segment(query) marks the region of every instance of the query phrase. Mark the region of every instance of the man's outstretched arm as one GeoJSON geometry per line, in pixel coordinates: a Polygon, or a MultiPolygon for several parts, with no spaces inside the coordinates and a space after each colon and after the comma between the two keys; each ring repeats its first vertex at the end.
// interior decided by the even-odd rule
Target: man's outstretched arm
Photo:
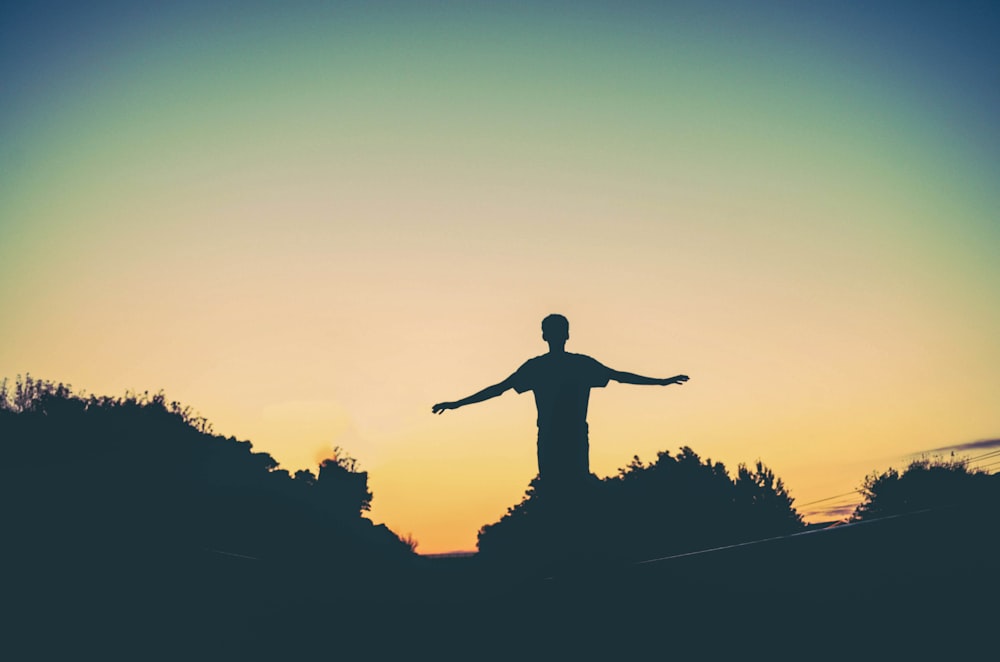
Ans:
{"type": "Polygon", "coordinates": [[[686,375],[678,375],[668,378],[652,378],[626,372],[618,371],[611,371],[610,379],[623,383],[641,385],[660,385],[664,386],[674,384],[682,384],[690,378],[686,375]]]}
{"type": "Polygon", "coordinates": [[[456,409],[463,406],[479,402],[496,397],[500,395],[511,388],[510,377],[500,383],[490,386],[474,394],[455,402],[443,402],[434,405],[432,409],[433,413],[439,414],[448,409],[456,409]]]}

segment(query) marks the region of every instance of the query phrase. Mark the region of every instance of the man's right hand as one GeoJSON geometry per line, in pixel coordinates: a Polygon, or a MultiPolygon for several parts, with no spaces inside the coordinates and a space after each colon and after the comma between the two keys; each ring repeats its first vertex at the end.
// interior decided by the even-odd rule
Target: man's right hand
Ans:
{"type": "Polygon", "coordinates": [[[690,378],[686,375],[677,375],[673,377],[661,380],[661,385],[683,384],[685,382],[690,378]]]}
{"type": "Polygon", "coordinates": [[[444,411],[450,409],[454,409],[458,408],[457,403],[453,402],[444,402],[433,405],[432,412],[436,414],[440,414],[444,411]]]}

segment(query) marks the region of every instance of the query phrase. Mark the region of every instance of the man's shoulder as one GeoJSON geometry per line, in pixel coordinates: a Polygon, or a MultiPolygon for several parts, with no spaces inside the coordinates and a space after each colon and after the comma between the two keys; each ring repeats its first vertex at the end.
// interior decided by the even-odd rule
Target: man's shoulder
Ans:
{"type": "Polygon", "coordinates": [[[584,363],[593,365],[604,366],[599,361],[588,355],[573,353],[568,355],[573,356],[573,360],[580,363],[584,363]]]}
{"type": "Polygon", "coordinates": [[[546,355],[541,355],[527,360],[515,371],[508,380],[508,384],[512,387],[519,393],[534,389],[547,371],[544,359],[546,355]]]}
{"type": "Polygon", "coordinates": [[[520,366],[519,370],[533,367],[543,363],[548,355],[544,354],[528,359],[520,366]]]}
{"type": "Polygon", "coordinates": [[[607,369],[604,365],[592,357],[582,354],[565,352],[560,354],[547,353],[528,359],[518,368],[518,372],[524,373],[536,370],[547,371],[551,370],[560,371],[567,369],[582,369],[586,368],[607,369]]]}
{"type": "Polygon", "coordinates": [[[545,361],[545,354],[528,359],[520,366],[519,366],[513,375],[514,378],[522,379],[529,378],[533,375],[535,375],[540,371],[544,371],[546,366],[545,361]]]}

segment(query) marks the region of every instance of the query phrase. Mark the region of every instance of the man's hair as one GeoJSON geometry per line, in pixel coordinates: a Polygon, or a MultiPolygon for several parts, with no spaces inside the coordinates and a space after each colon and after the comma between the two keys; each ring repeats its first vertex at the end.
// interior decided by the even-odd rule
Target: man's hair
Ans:
{"type": "Polygon", "coordinates": [[[569,335],[569,322],[565,316],[558,314],[550,314],[542,320],[542,325],[543,338],[548,341],[568,340],[569,335]]]}

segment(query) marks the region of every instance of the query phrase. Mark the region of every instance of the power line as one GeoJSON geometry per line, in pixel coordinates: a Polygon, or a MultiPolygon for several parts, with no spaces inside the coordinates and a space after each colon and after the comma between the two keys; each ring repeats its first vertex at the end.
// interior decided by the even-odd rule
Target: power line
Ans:
{"type": "Polygon", "coordinates": [[[835,501],[818,506],[814,506],[802,509],[801,512],[806,513],[816,513],[827,512],[847,507],[853,507],[859,502],[855,500],[851,500],[849,501],[835,501]]]}
{"type": "Polygon", "coordinates": [[[997,455],[1000,455],[1000,448],[971,458],[967,458],[962,461],[970,462],[989,457],[997,455]]]}
{"type": "Polygon", "coordinates": [[[842,494],[832,496],[810,502],[803,504],[799,504],[795,507],[799,508],[803,508],[810,505],[823,502],[842,497],[856,495],[860,496],[856,490],[842,494]]]}
{"type": "Polygon", "coordinates": [[[843,503],[853,503],[858,501],[859,498],[856,494],[854,497],[842,496],[821,500],[812,504],[802,506],[802,508],[808,509],[821,508],[843,503]],[[820,504],[818,505],[812,505],[814,504],[820,504]]]}
{"type": "Polygon", "coordinates": [[[852,514],[856,511],[858,504],[845,504],[827,509],[803,511],[800,514],[804,517],[812,519],[821,518],[838,518],[848,516],[852,514]]]}

